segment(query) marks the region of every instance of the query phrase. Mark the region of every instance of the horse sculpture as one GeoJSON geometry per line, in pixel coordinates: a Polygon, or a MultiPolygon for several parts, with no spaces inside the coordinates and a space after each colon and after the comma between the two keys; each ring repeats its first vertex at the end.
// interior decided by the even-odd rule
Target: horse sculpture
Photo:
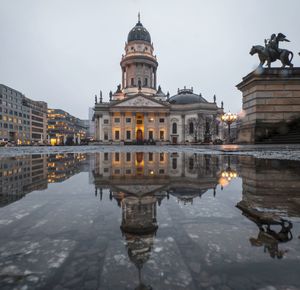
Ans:
{"type": "Polygon", "coordinates": [[[293,66],[292,62],[293,56],[293,52],[290,51],[285,49],[281,49],[278,55],[274,55],[270,54],[267,48],[263,46],[259,45],[258,45],[251,47],[250,54],[253,55],[257,53],[260,61],[259,67],[262,67],[267,61],[267,65],[269,69],[271,67],[271,63],[277,61],[275,60],[280,60],[282,64],[282,68],[284,68],[288,65],[291,69],[293,66]]]}

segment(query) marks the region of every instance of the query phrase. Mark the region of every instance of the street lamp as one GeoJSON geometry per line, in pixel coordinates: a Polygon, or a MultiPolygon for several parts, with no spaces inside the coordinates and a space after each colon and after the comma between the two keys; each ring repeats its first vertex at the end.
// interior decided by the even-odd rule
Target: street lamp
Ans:
{"type": "Polygon", "coordinates": [[[227,124],[228,128],[228,143],[230,143],[230,128],[231,124],[237,120],[237,114],[234,114],[229,112],[227,113],[226,113],[221,116],[221,120],[225,123],[227,124]]]}

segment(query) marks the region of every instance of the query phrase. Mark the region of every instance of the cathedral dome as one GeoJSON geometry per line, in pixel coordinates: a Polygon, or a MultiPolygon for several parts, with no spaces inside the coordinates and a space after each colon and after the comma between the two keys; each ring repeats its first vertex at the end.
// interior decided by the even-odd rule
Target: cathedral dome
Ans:
{"type": "Polygon", "coordinates": [[[143,41],[147,42],[151,44],[151,38],[150,34],[147,30],[142,24],[139,19],[137,24],[131,30],[128,35],[127,42],[136,41],[143,41]]]}
{"type": "Polygon", "coordinates": [[[178,94],[177,94],[173,96],[169,99],[169,103],[174,104],[186,104],[203,103],[207,103],[207,101],[203,98],[201,94],[199,95],[193,93],[193,89],[187,89],[185,88],[181,90],[178,90],[178,94]]]}

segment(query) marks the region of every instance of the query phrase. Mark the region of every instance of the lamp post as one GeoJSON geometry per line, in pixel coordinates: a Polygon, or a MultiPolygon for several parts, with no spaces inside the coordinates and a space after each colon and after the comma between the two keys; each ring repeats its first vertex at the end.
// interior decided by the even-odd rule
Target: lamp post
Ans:
{"type": "Polygon", "coordinates": [[[230,143],[230,134],[231,124],[237,120],[237,114],[234,114],[229,112],[224,114],[223,114],[221,118],[222,121],[227,124],[228,128],[228,143],[230,143]]]}

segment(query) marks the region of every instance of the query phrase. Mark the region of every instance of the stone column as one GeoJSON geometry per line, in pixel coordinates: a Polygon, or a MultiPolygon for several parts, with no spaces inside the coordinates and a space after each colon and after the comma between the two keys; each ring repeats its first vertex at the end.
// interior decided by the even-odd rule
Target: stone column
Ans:
{"type": "Polygon", "coordinates": [[[99,128],[98,130],[99,124],[99,122],[98,117],[94,119],[96,120],[94,121],[95,125],[95,137],[98,142],[99,139],[98,134],[99,128]]]}
{"type": "Polygon", "coordinates": [[[125,113],[123,112],[121,112],[120,123],[120,140],[125,140],[125,113]]]}
{"type": "Polygon", "coordinates": [[[185,143],[185,115],[183,115],[185,114],[181,115],[182,119],[182,143],[185,143]]]}
{"type": "Polygon", "coordinates": [[[135,133],[136,129],[135,131],[136,127],[136,114],[134,111],[132,114],[132,140],[136,140],[136,131],[135,133]]]}
{"type": "Polygon", "coordinates": [[[159,113],[154,113],[154,140],[159,140],[159,113]]]}
{"type": "Polygon", "coordinates": [[[171,142],[170,131],[170,114],[168,113],[166,113],[165,122],[166,126],[165,124],[165,140],[170,140],[171,142]]]}
{"type": "Polygon", "coordinates": [[[103,127],[102,120],[102,115],[103,114],[99,115],[98,122],[98,139],[96,140],[103,140],[102,135],[102,125],[103,127]]]}
{"type": "Polygon", "coordinates": [[[144,140],[148,140],[148,112],[147,112],[145,113],[144,114],[144,140]]]}
{"type": "Polygon", "coordinates": [[[109,118],[110,130],[108,131],[109,135],[108,133],[108,138],[109,140],[113,140],[113,112],[109,112],[109,118]]]}

